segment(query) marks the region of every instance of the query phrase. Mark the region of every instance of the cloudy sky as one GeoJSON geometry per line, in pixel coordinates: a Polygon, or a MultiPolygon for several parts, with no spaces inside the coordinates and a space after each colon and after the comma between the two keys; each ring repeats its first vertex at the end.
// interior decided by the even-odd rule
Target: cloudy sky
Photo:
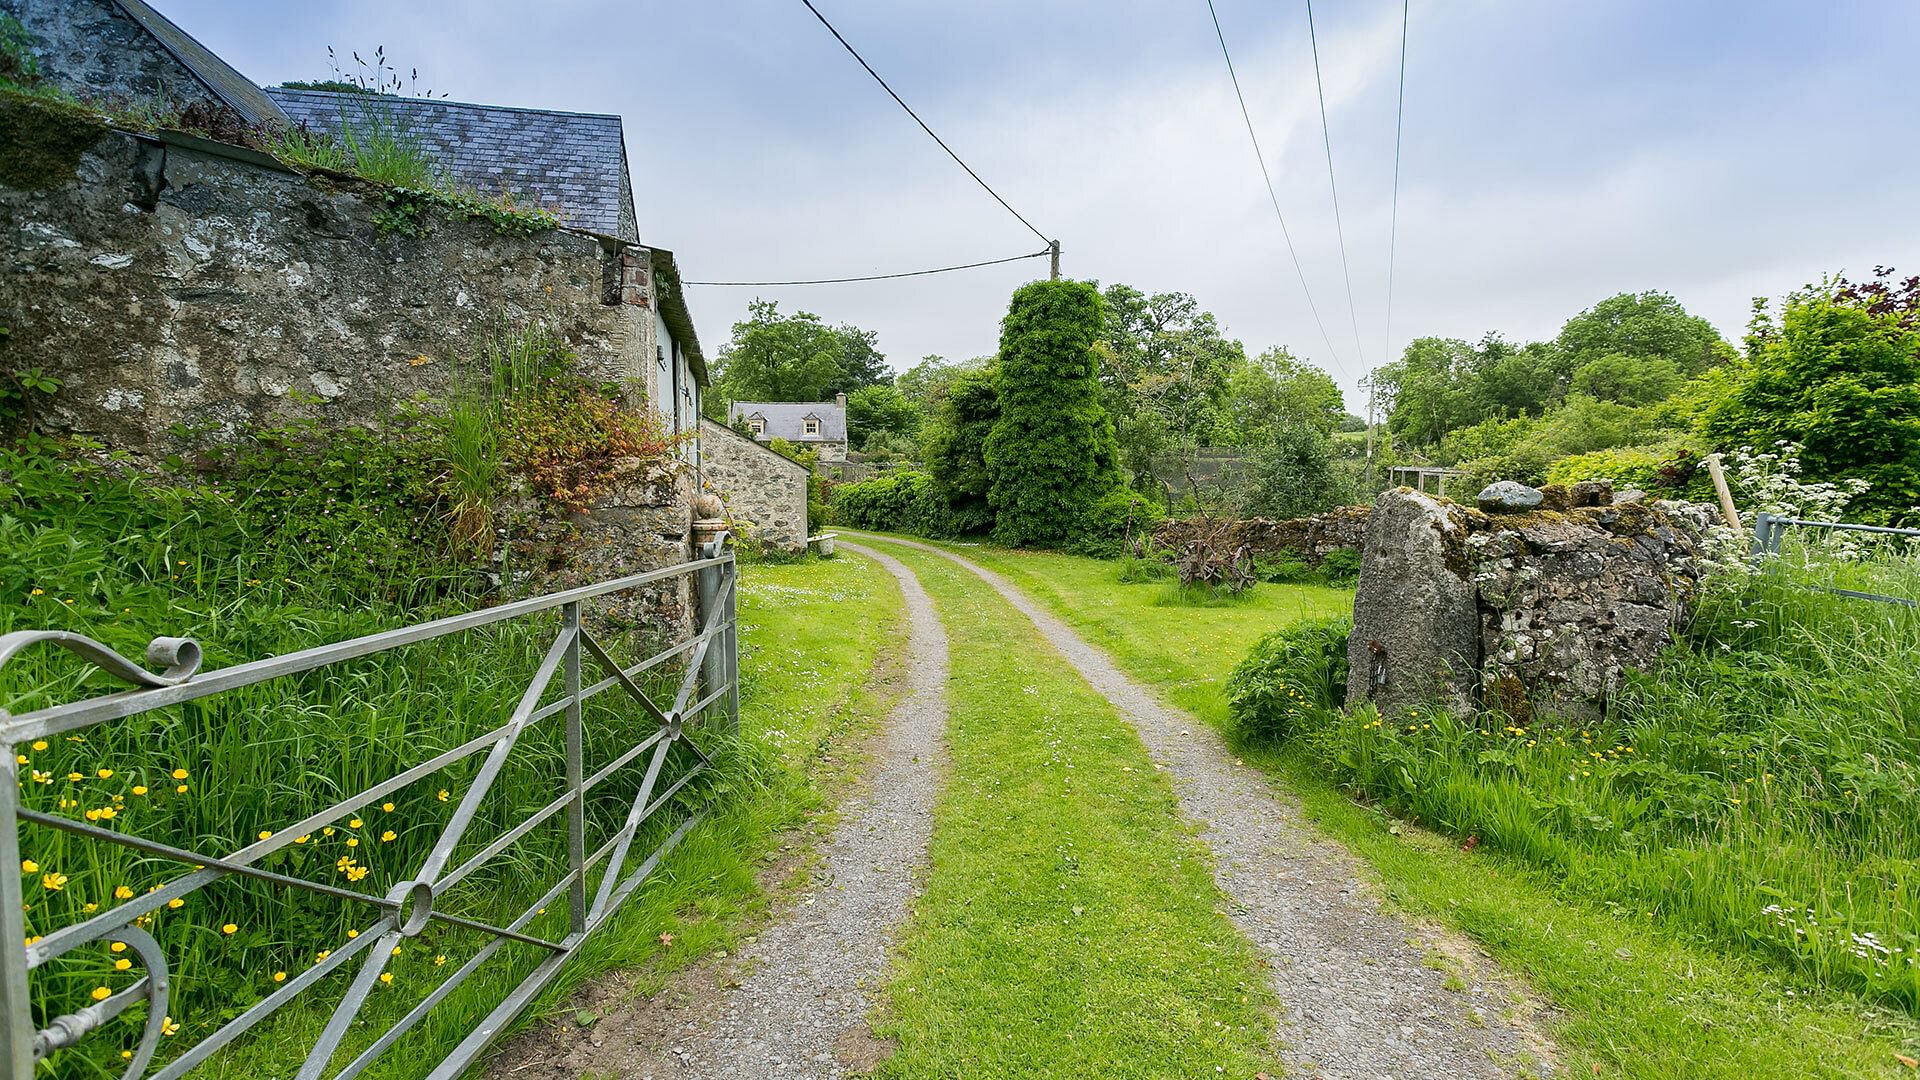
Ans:
{"type": "MultiPolygon", "coordinates": [[[[1203,0],[815,0],[825,14],[940,134],[1041,231],[1062,241],[1067,275],[1192,294],[1252,351],[1279,343],[1329,369],[1348,385],[1417,335],[1550,337],[1568,315],[1619,290],[1664,289],[1737,339],[1755,295],[1775,295],[1832,270],[1864,275],[1878,262],[1920,269],[1920,150],[1909,108],[1919,97],[1920,4],[1883,2],[1430,0],[1412,3],[1392,322],[1385,306],[1401,5],[1395,0],[1321,0],[1315,11],[1351,283],[1351,313],[1335,229],[1303,2],[1214,0],[1326,335],[1315,322],[1271,211],[1203,0]]],[[[689,279],[756,280],[879,274],[1025,253],[1042,246],[915,127],[796,0],[560,0],[452,3],[429,0],[155,0],[163,11],[258,82],[329,76],[326,46],[387,54],[454,99],[622,114],[644,241],[674,250],[689,279]]],[[[956,358],[991,352],[1009,290],[1046,270],[1041,261],[897,282],[759,291],[782,304],[872,329],[897,368],[933,352],[956,358]]],[[[702,340],[714,352],[756,291],[703,287],[691,297],[702,340]]]]}

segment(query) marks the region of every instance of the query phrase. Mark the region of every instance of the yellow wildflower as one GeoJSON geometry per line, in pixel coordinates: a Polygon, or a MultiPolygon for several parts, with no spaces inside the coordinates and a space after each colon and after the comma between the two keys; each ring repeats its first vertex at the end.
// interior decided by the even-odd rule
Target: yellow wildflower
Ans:
{"type": "Polygon", "coordinates": [[[347,931],[347,936],[350,940],[358,938],[359,932],[357,929],[349,928],[347,931]]]}
{"type": "Polygon", "coordinates": [[[358,838],[349,837],[346,841],[346,846],[351,847],[357,847],[359,843],[358,838]]]}
{"type": "Polygon", "coordinates": [[[170,899],[167,903],[168,909],[178,909],[184,905],[184,900],[177,897],[170,899]]]}
{"type": "Polygon", "coordinates": [[[295,838],[293,842],[296,844],[304,844],[308,842],[311,834],[303,834],[295,838]]]}
{"type": "Polygon", "coordinates": [[[189,790],[189,786],[183,783],[176,786],[176,793],[183,794],[189,790]]]}
{"type": "Polygon", "coordinates": [[[287,974],[284,970],[274,972],[271,977],[273,981],[277,983],[282,982],[286,979],[287,974]]]}
{"type": "Polygon", "coordinates": [[[391,812],[395,810],[395,804],[392,802],[387,802],[382,804],[381,809],[385,812],[391,812]]]}
{"type": "Polygon", "coordinates": [[[258,834],[258,839],[262,841],[268,840],[273,836],[273,832],[270,830],[261,830],[258,834]]]}
{"type": "Polygon", "coordinates": [[[145,796],[149,790],[145,785],[136,785],[131,789],[131,793],[136,796],[145,796]]]}
{"type": "Polygon", "coordinates": [[[350,820],[348,824],[348,828],[358,828],[362,827],[363,823],[362,819],[356,817],[350,820]]]}
{"type": "Polygon", "coordinates": [[[92,999],[96,1001],[103,1001],[111,996],[111,990],[104,986],[97,986],[91,993],[92,999]]]}
{"type": "Polygon", "coordinates": [[[382,833],[381,838],[382,842],[391,842],[397,838],[397,833],[392,830],[387,830],[382,833]]]}
{"type": "Polygon", "coordinates": [[[170,773],[173,779],[180,780],[187,779],[189,773],[183,768],[177,768],[170,773]]]}
{"type": "Polygon", "coordinates": [[[446,962],[446,958],[443,954],[434,956],[433,963],[437,966],[442,965],[446,962]]]}
{"type": "Polygon", "coordinates": [[[448,800],[450,796],[449,790],[442,789],[437,792],[437,799],[443,802],[448,800]]]}
{"type": "Polygon", "coordinates": [[[99,768],[96,774],[99,778],[104,779],[110,778],[114,775],[114,771],[109,768],[99,768]]]}
{"type": "Polygon", "coordinates": [[[67,875],[56,872],[50,872],[42,876],[42,885],[48,891],[61,891],[68,882],[67,875]]]}
{"type": "Polygon", "coordinates": [[[37,740],[32,743],[32,749],[37,752],[46,750],[49,745],[46,740],[37,740]]]}
{"type": "Polygon", "coordinates": [[[125,971],[131,968],[131,961],[124,958],[116,960],[113,965],[114,970],[119,971],[125,971]]]}
{"type": "Polygon", "coordinates": [[[117,953],[125,951],[127,947],[126,943],[122,941],[113,941],[110,946],[110,951],[117,953]]]}
{"type": "Polygon", "coordinates": [[[38,863],[31,859],[26,859],[22,861],[22,872],[26,874],[30,874],[38,872],[40,868],[38,863]]]}
{"type": "Polygon", "coordinates": [[[392,972],[383,972],[379,977],[380,983],[387,985],[391,985],[394,979],[392,972]]]}
{"type": "Polygon", "coordinates": [[[162,1030],[164,1035],[171,1036],[177,1033],[179,1029],[179,1025],[169,1016],[163,1016],[162,1030]]]}
{"type": "Polygon", "coordinates": [[[222,925],[221,932],[225,935],[230,936],[237,932],[238,928],[236,924],[230,922],[222,925]]]}
{"type": "Polygon", "coordinates": [[[113,894],[116,899],[124,900],[132,898],[134,894],[132,889],[124,884],[116,887],[113,894]]]}

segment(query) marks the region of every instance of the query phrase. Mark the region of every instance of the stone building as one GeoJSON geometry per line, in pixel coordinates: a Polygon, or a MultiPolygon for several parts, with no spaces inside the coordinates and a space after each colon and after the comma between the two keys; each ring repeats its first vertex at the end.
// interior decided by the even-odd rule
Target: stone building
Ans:
{"type": "Polygon", "coordinates": [[[784,551],[799,552],[806,546],[808,524],[807,505],[809,473],[805,467],[772,451],[766,445],[713,421],[702,420],[702,487],[721,496],[733,523],[749,538],[784,551]]]}
{"type": "Polygon", "coordinates": [[[778,437],[806,449],[818,450],[820,462],[846,462],[848,449],[848,432],[846,418],[846,395],[841,393],[831,402],[732,402],[729,415],[730,421],[744,424],[756,440],[765,443],[778,437]]]}

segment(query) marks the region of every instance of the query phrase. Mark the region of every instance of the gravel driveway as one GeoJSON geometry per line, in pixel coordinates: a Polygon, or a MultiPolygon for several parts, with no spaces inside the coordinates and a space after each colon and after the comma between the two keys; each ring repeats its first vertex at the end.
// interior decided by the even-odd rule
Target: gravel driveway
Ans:
{"type": "Polygon", "coordinates": [[[1359,876],[1354,856],[1308,827],[1299,807],[1255,768],[1238,764],[1214,730],[1163,702],[1003,578],[953,553],[935,547],[888,538],[893,543],[940,555],[979,576],[1034,623],[1044,637],[1133,724],[1156,762],[1172,777],[1181,807],[1200,825],[1215,856],[1215,879],[1232,902],[1231,918],[1267,958],[1272,986],[1286,1009],[1279,1029],[1291,1075],[1329,1080],[1446,1080],[1537,1075],[1547,1071],[1548,1045],[1516,1015],[1511,992],[1471,947],[1386,914],[1359,876]]]}

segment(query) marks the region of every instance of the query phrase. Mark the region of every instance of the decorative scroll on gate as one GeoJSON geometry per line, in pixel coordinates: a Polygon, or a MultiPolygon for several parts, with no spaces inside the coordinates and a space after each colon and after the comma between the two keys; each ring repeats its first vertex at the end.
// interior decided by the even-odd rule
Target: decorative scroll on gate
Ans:
{"type": "Polygon", "coordinates": [[[0,666],[26,649],[47,645],[65,649],[137,688],[14,716],[0,712],[5,774],[0,780],[0,1044],[6,1076],[32,1077],[39,1062],[57,1057],[139,1003],[147,1010],[137,1047],[122,1053],[125,1077],[175,1078],[186,1074],[291,1002],[339,973],[349,980],[297,1075],[355,1077],[384,1055],[511,941],[546,954],[428,1074],[444,1079],[459,1075],[707,813],[705,806],[688,813],[640,858],[633,849],[646,824],[712,761],[688,736],[689,727],[718,714],[738,729],[738,684],[734,557],[717,541],[690,563],[203,673],[199,646],[187,639],[159,638],[148,649],[149,670],[78,634],[28,631],[0,635],[0,666]],[[178,847],[82,818],[23,807],[16,755],[21,747],[247,686],[555,609],[561,613],[560,629],[505,723],[229,852],[208,852],[178,847]],[[280,982],[265,996],[184,1049],[168,1042],[169,957],[143,924],[206,885],[231,876],[363,907],[367,920],[343,942],[316,943],[317,962],[280,982]],[[280,873],[260,865],[268,856],[374,806],[412,783],[484,754],[427,856],[383,896],[280,873]],[[164,885],[30,940],[24,936],[22,877],[4,869],[22,863],[22,829],[48,829],[179,863],[183,872],[164,885]],[[482,933],[487,942],[348,1062],[335,1066],[347,1035],[402,945],[437,923],[482,933]],[[691,576],[700,600],[698,625],[689,636],[636,663],[621,665],[582,623],[582,605],[590,600],[691,576]],[[502,925],[443,908],[450,889],[500,856],[527,833],[564,814],[568,867],[535,901],[502,925]],[[565,773],[559,795],[456,864],[453,859],[522,734],[558,716],[565,727],[565,773]],[[107,941],[142,976],[84,1008],[36,1021],[33,973],[78,948],[107,941]],[[583,703],[605,692],[624,694],[652,720],[651,730],[588,775],[584,759],[583,703]],[[622,821],[592,852],[586,849],[587,796],[629,768],[645,770],[622,821]],[[677,660],[685,666],[670,704],[662,705],[636,680],[677,660]],[[568,916],[565,935],[532,933],[536,917],[563,900],[568,916]],[[557,678],[565,688],[557,699],[541,703],[557,678]],[[589,660],[600,678],[584,685],[589,660]]]}

